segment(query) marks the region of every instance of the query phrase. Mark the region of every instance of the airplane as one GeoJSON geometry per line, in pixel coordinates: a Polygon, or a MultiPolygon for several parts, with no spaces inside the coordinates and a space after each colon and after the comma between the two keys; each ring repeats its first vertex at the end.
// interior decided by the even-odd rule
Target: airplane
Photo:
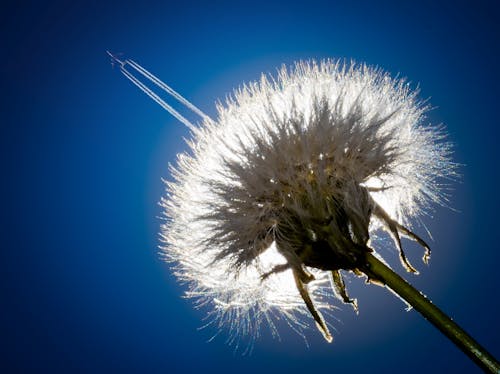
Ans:
{"type": "Polygon", "coordinates": [[[116,64],[114,63],[119,64],[120,68],[124,68],[124,67],[127,62],[126,60],[120,60],[120,59],[117,54],[113,54],[108,49],[106,52],[111,58],[111,63],[113,67],[116,64]]]}

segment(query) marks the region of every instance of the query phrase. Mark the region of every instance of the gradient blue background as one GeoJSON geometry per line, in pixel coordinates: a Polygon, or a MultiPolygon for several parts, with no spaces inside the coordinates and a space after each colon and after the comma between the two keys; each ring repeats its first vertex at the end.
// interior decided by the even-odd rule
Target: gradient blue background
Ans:
{"type": "MultiPolygon", "coordinates": [[[[399,373],[480,372],[464,355],[415,312],[405,312],[403,303],[383,288],[365,285],[361,279],[349,278],[350,292],[360,303],[360,316],[343,306],[330,320],[336,331],[334,344],[326,344],[313,326],[307,333],[309,347],[284,325],[279,342],[264,332],[250,356],[242,356],[224,343],[224,334],[207,344],[215,329],[200,330],[206,310],[195,310],[158,255],[159,200],[163,192],[162,177],[169,179],[167,165],[186,147],[181,138],[189,132],[112,68],[104,51],[123,52],[156,74],[209,114],[214,115],[214,102],[245,81],[258,79],[260,72],[273,72],[280,64],[308,58],[351,58],[381,67],[421,85],[421,98],[430,98],[435,108],[429,115],[429,121],[446,124],[463,176],[460,183],[454,183],[450,205],[458,211],[440,208],[424,220],[434,237],[431,266],[421,265],[421,249],[406,242],[411,260],[421,269],[420,277],[407,276],[496,356],[500,356],[498,248],[499,184],[499,13],[493,1],[451,2],[416,1],[411,3],[387,2],[227,2],[199,3],[123,1],[104,5],[98,1],[4,4],[0,16],[1,148],[1,236],[0,370],[4,372],[149,372],[257,373],[350,372],[399,373]]],[[[380,252],[402,273],[391,244],[380,252]]]]}

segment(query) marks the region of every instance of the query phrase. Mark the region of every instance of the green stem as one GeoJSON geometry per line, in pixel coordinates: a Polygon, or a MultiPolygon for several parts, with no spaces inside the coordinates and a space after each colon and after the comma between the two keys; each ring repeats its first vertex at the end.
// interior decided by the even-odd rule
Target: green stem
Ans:
{"type": "Polygon", "coordinates": [[[367,262],[365,268],[360,269],[371,279],[375,281],[381,282],[402,298],[418,311],[461,349],[467,355],[486,372],[500,374],[500,363],[460,327],[438,308],[428,299],[402,278],[371,254],[368,254],[366,258],[367,262]]]}

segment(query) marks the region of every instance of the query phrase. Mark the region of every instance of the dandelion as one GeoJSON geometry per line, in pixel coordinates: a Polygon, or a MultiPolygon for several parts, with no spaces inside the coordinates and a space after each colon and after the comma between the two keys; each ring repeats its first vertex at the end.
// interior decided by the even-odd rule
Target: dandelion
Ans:
{"type": "Polygon", "coordinates": [[[342,271],[366,276],[368,281],[388,287],[432,322],[482,367],[495,372],[499,370],[498,362],[422,295],[389,268],[377,252],[380,243],[371,240],[376,230],[385,230],[390,234],[398,251],[402,266],[409,272],[417,273],[416,268],[407,260],[400,237],[414,240],[423,247],[423,260],[426,264],[431,256],[429,246],[411,230],[411,224],[436,203],[443,204],[445,197],[438,180],[454,176],[455,166],[450,158],[451,148],[441,127],[424,125],[424,116],[428,106],[418,99],[405,80],[392,78],[381,70],[364,65],[334,61],[300,62],[288,69],[283,67],[276,78],[263,76],[259,82],[243,86],[224,104],[219,104],[217,120],[213,120],[152,74],[131,60],[120,60],[111,54],[123,74],[190,129],[189,151],[178,155],[177,166],[172,168],[173,181],[167,183],[168,194],[161,202],[167,219],[161,230],[162,250],[167,260],[173,262],[176,276],[188,285],[187,296],[196,300],[201,305],[209,305],[214,323],[229,330],[230,342],[245,333],[254,338],[265,321],[276,334],[275,318],[284,319],[299,333],[310,323],[303,317],[310,316],[326,340],[333,340],[323,313],[332,308],[328,297],[331,289],[337,298],[357,309],[357,302],[347,294],[342,271]],[[176,111],[130,72],[128,68],[157,85],[200,117],[197,127],[176,111]]]}

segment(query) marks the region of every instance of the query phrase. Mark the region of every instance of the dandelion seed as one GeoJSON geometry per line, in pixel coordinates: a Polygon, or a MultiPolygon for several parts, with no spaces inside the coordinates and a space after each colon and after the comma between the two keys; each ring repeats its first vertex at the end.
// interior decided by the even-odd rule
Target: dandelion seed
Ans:
{"type": "MultiPolygon", "coordinates": [[[[225,301],[215,305],[220,320],[228,320],[236,308],[245,325],[256,324],[249,331],[255,331],[262,319],[255,316],[284,310],[291,323],[296,323],[298,314],[310,313],[327,340],[332,339],[320,310],[330,308],[323,296],[331,278],[335,293],[343,302],[354,303],[348,296],[339,270],[357,270],[367,252],[374,250],[369,245],[370,231],[380,227],[386,228],[394,238],[406,269],[416,272],[404,255],[399,236],[403,235],[416,240],[427,248],[426,244],[405,226],[427,206],[442,198],[434,182],[438,177],[448,176],[453,169],[449,159],[449,146],[441,141],[442,135],[436,128],[421,126],[426,107],[419,102],[403,81],[394,80],[379,70],[360,65],[347,66],[337,62],[320,62],[298,63],[291,70],[282,68],[276,81],[267,78],[243,88],[219,110],[217,121],[206,121],[194,129],[190,153],[183,154],[173,174],[176,181],[169,184],[170,196],[162,201],[169,221],[162,229],[166,256],[178,264],[177,275],[192,286],[191,294],[225,301]]],[[[240,323],[227,323],[237,329],[240,323]]]]}
{"type": "Polygon", "coordinates": [[[275,319],[285,319],[292,328],[300,333],[305,326],[304,317],[310,316],[327,341],[333,340],[322,312],[331,308],[331,289],[338,299],[357,308],[356,300],[349,298],[341,271],[351,271],[390,288],[423,314],[474,359],[491,368],[497,367],[494,359],[471,342],[475,342],[426,299],[375,257],[379,244],[370,240],[375,230],[384,229],[393,237],[402,264],[407,271],[417,273],[406,257],[400,236],[416,241],[424,248],[423,260],[427,263],[431,252],[426,243],[411,230],[411,224],[434,204],[444,202],[444,196],[437,179],[453,177],[456,168],[450,159],[450,147],[441,128],[424,124],[424,114],[428,108],[409,87],[405,80],[392,78],[381,70],[362,65],[330,61],[297,63],[290,69],[282,67],[276,79],[263,76],[260,82],[247,85],[235,92],[225,105],[219,105],[217,119],[213,120],[135,62],[128,60],[121,61],[112,56],[126,77],[191,129],[190,150],[178,156],[177,166],[171,170],[174,180],[167,183],[168,193],[161,203],[165,210],[166,222],[162,227],[163,252],[167,260],[175,263],[175,273],[179,280],[188,284],[187,296],[212,308],[211,318],[216,325],[229,330],[230,343],[246,333],[255,339],[262,324],[267,323],[276,334],[275,319]],[[201,117],[200,126],[194,126],[126,70],[127,65],[201,117]]]}

